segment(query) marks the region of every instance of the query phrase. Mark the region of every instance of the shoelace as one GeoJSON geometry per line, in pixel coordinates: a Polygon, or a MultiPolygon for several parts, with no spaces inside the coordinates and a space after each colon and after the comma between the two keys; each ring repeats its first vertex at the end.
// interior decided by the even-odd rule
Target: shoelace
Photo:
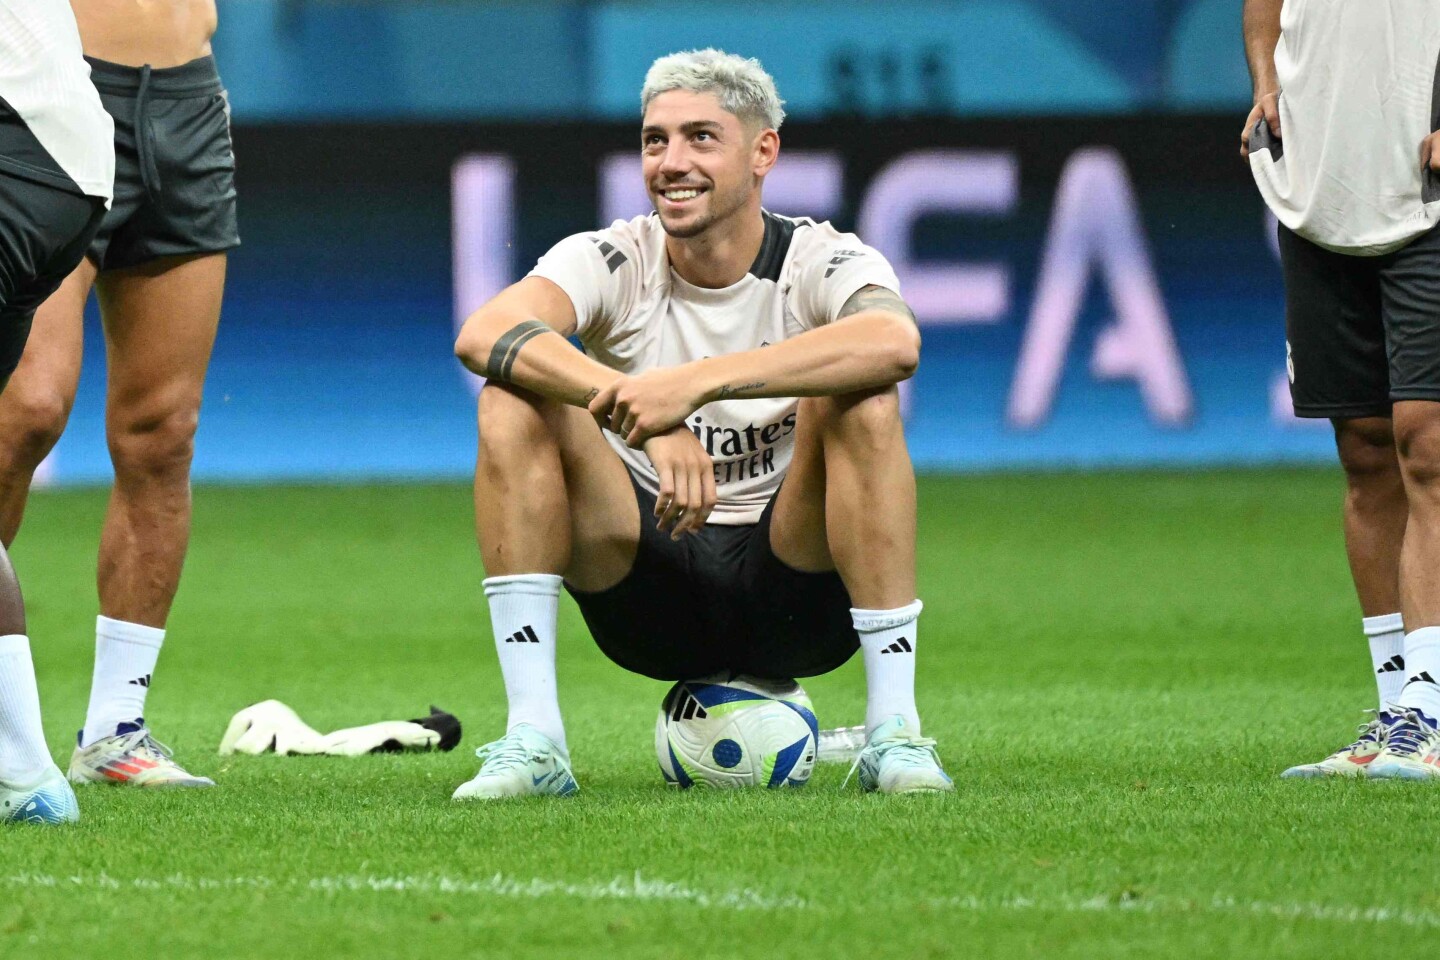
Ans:
{"type": "Polygon", "coordinates": [[[153,757],[159,760],[168,762],[172,760],[173,752],[167,746],[155,739],[146,727],[125,735],[121,742],[122,752],[127,753],[142,751],[148,752],[153,757]]]}
{"type": "Polygon", "coordinates": [[[476,757],[482,760],[482,770],[493,766],[500,769],[526,765],[533,759],[538,759],[535,753],[517,737],[506,737],[487,744],[476,750],[476,757]]]}
{"type": "Polygon", "coordinates": [[[921,766],[938,765],[938,759],[933,750],[937,741],[924,737],[911,739],[894,738],[867,745],[857,756],[843,782],[841,789],[845,789],[858,770],[865,755],[873,749],[878,755],[887,756],[894,755],[898,764],[908,766],[921,766]]]}
{"type": "Polygon", "coordinates": [[[1382,718],[1379,710],[1371,709],[1363,712],[1371,715],[1371,719],[1357,726],[1357,739],[1340,752],[1350,751],[1366,743],[1378,743],[1383,745],[1386,739],[1386,731],[1387,725],[1382,718]]]}
{"type": "Polygon", "coordinates": [[[1386,739],[1385,750],[1391,754],[1406,757],[1414,757],[1422,753],[1436,734],[1435,728],[1430,727],[1414,710],[1401,713],[1401,721],[1392,727],[1386,739]]]}

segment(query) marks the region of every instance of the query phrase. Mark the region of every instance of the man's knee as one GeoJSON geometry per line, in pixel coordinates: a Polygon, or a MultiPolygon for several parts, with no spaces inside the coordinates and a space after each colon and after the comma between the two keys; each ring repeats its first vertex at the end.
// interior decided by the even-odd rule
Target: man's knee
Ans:
{"type": "Polygon", "coordinates": [[[836,446],[879,452],[904,439],[898,388],[891,386],[886,388],[821,398],[810,398],[802,402],[801,416],[811,415],[817,417],[826,449],[836,446]]]}
{"type": "Polygon", "coordinates": [[[69,399],[56,391],[43,388],[28,388],[23,381],[14,381],[3,395],[0,408],[0,446],[5,452],[0,458],[0,463],[32,471],[57,443],[66,425],[70,411],[69,399]]]}
{"type": "Polygon", "coordinates": [[[1399,462],[1397,457],[1395,437],[1391,422],[1388,418],[1366,418],[1334,421],[1337,451],[1351,489],[1361,489],[1379,484],[1387,484],[1399,481],[1399,462]]]}
{"type": "Polygon", "coordinates": [[[198,425],[198,405],[185,404],[143,411],[112,413],[109,434],[109,447],[117,481],[156,481],[187,482],[194,451],[194,439],[198,425]]]}
{"type": "Polygon", "coordinates": [[[531,450],[550,434],[546,407],[550,401],[529,391],[508,384],[488,382],[481,391],[478,404],[480,454],[482,459],[502,457],[508,453],[531,450]]]}
{"type": "Polygon", "coordinates": [[[1419,401],[1397,404],[1394,428],[1395,442],[1399,463],[1412,497],[1425,492],[1432,500],[1440,500],[1440,404],[1419,401]]]}

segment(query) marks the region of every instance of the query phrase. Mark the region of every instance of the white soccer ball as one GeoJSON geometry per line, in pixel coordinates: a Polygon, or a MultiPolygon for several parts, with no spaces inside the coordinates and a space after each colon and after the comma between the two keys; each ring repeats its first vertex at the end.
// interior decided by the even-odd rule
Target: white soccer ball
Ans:
{"type": "Polygon", "coordinates": [[[677,683],[664,698],[656,725],[656,749],[661,771],[668,784],[682,788],[701,786],[729,788],[755,786],[775,788],[804,786],[812,772],[817,752],[818,726],[809,697],[797,683],[782,684],[745,677],[730,678],[726,676],[677,683]]]}

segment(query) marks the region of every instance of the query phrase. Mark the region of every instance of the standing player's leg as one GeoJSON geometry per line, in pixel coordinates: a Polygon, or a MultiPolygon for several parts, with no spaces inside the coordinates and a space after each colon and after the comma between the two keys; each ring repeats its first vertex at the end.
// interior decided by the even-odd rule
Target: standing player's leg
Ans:
{"type": "Polygon", "coordinates": [[[1407,510],[1390,420],[1390,391],[1379,262],[1376,258],[1348,256],[1323,249],[1281,226],[1278,232],[1286,295],[1286,332],[1293,406],[1297,416],[1331,419],[1346,480],[1343,520],[1347,555],[1360,606],[1378,694],[1378,709],[1352,742],[1319,761],[1287,768],[1283,777],[1362,776],[1368,772],[1398,714],[1389,711],[1403,678],[1404,638],[1398,588],[1398,563],[1407,510]]]}
{"type": "Polygon", "coordinates": [[[97,272],[93,261],[84,259],[36,312],[30,338],[20,362],[0,398],[0,540],[9,548],[19,531],[34,474],[64,432],[75,398],[81,367],[83,347],[83,311],[97,272]]]}
{"type": "Polygon", "coordinates": [[[775,504],[770,533],[772,551],[783,564],[802,573],[837,569],[851,598],[853,627],[859,635],[867,676],[867,744],[858,760],[863,788],[888,792],[952,789],[951,780],[940,767],[931,739],[922,739],[914,694],[915,662],[921,606],[915,588],[916,499],[915,480],[904,436],[896,387],[854,394],[801,400],[798,414],[795,455],[775,504]]]}
{"type": "Polygon", "coordinates": [[[1378,694],[1378,710],[1385,711],[1392,707],[1405,681],[1404,630],[1399,594],[1400,551],[1408,519],[1407,499],[1390,417],[1368,417],[1333,420],[1339,458],[1347,481],[1343,511],[1346,552],[1363,618],[1363,629],[1369,641],[1378,694]]]}
{"type": "MultiPolygon", "coordinates": [[[[99,226],[104,210],[103,202],[6,176],[0,176],[0,311],[0,392],[7,386],[18,365],[38,308],[75,269],[99,226]]],[[[44,739],[38,691],[20,589],[4,548],[0,548],[0,822],[64,823],[79,819],[75,796],[50,755],[44,739]]]]}
{"type": "Polygon", "coordinates": [[[1433,230],[1382,260],[1381,278],[1393,400],[1393,428],[1407,500],[1408,516],[1399,563],[1399,595],[1406,630],[1404,659],[1406,682],[1395,701],[1404,719],[1390,729],[1383,749],[1370,766],[1372,777],[1440,778],[1440,321],[1440,230],[1433,230]]]}
{"type": "Polygon", "coordinates": [[[640,518],[628,473],[585,411],[551,401],[517,387],[491,382],[482,390],[478,405],[479,441],[475,488],[477,535],[487,576],[484,583],[509,710],[506,736],[479,751],[485,762],[477,776],[455,791],[455,799],[485,799],[541,793],[565,795],[576,791],[557,697],[555,663],[559,593],[564,578],[585,592],[605,590],[622,580],[633,564],[639,536],[640,518]]]}
{"type": "Polygon", "coordinates": [[[130,781],[145,786],[212,786],[210,779],[189,774],[149,738],[143,712],[188,547],[191,511],[190,470],[204,381],[218,325],[226,270],[225,253],[164,258],[102,274],[97,284],[107,343],[107,434],[115,477],[101,539],[97,579],[100,604],[92,688],[80,745],[71,761],[71,779],[80,782],[130,781]]]}
{"type": "Polygon", "coordinates": [[[1400,548],[1407,523],[1408,509],[1390,418],[1386,417],[1333,418],[1338,455],[1346,478],[1343,521],[1347,557],[1362,615],[1362,628],[1369,646],[1379,702],[1373,717],[1361,725],[1356,740],[1319,761],[1288,768],[1281,776],[1291,778],[1362,774],[1379,753],[1388,730],[1399,718],[1394,706],[1405,680],[1405,634],[1399,599],[1399,569],[1400,548]]]}

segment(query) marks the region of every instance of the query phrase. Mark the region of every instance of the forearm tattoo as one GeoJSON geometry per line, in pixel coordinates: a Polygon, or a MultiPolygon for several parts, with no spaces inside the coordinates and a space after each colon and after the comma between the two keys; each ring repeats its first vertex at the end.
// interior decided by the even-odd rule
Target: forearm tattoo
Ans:
{"type": "Polygon", "coordinates": [[[748,383],[733,385],[726,384],[720,387],[717,394],[716,400],[739,399],[744,392],[762,389],[766,384],[762,380],[748,383]]]}
{"type": "Polygon", "coordinates": [[[913,323],[917,322],[913,312],[899,295],[889,289],[872,284],[865,286],[848,298],[839,313],[837,319],[845,317],[869,310],[882,310],[906,317],[913,323]]]}
{"type": "Polygon", "coordinates": [[[591,402],[599,395],[600,391],[598,387],[590,389],[581,399],[580,404],[582,406],[588,407],[591,402]]]}
{"type": "Polygon", "coordinates": [[[522,347],[532,339],[545,333],[553,332],[549,326],[541,321],[532,319],[520,323],[498,338],[487,361],[485,374],[487,378],[503,382],[509,382],[512,368],[516,358],[522,347]]]}

